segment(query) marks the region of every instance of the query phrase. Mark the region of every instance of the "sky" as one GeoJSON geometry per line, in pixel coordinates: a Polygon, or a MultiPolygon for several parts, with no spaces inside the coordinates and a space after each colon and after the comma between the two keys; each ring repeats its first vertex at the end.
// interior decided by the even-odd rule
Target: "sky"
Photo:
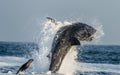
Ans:
{"type": "Polygon", "coordinates": [[[120,0],[0,0],[0,41],[7,41],[28,42],[33,42],[35,37],[36,37],[36,32],[41,30],[38,27],[38,22],[42,20],[46,16],[50,16],[63,21],[67,19],[69,19],[76,20],[80,18],[85,20],[87,22],[92,22],[92,20],[97,19],[103,25],[103,29],[105,34],[105,36],[101,38],[102,44],[107,44],[107,45],[111,44],[111,45],[115,44],[116,45],[120,45],[120,5],[120,0]]]}

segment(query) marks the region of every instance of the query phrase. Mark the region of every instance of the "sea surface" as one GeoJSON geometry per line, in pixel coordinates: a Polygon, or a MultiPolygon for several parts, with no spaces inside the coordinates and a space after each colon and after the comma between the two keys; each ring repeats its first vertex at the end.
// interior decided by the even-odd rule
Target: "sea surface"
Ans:
{"type": "MultiPolygon", "coordinates": [[[[80,62],[79,63],[82,65],[78,68],[80,69],[77,71],[77,75],[120,75],[120,46],[118,45],[85,45],[81,47],[79,45],[78,48],[78,55],[76,60],[80,62]]],[[[0,75],[15,75],[15,74],[22,64],[24,64],[27,60],[31,58],[34,51],[39,51],[39,48],[37,44],[36,43],[28,42],[0,42],[0,75]]],[[[34,70],[35,67],[31,66],[24,72],[26,73],[22,75],[41,75],[40,73],[36,73],[34,70]]]]}

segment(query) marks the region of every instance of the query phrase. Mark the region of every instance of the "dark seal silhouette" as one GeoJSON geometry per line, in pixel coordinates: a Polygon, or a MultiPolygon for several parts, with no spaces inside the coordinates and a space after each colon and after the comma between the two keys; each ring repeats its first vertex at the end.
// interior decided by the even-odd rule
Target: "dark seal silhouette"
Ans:
{"type": "Polygon", "coordinates": [[[33,61],[33,59],[29,59],[27,62],[20,67],[16,74],[17,74],[26,70],[30,65],[33,61]]]}
{"type": "Polygon", "coordinates": [[[69,51],[71,47],[71,46],[76,45],[80,45],[80,41],[92,41],[93,37],[94,39],[93,33],[94,35],[96,31],[97,30],[92,27],[86,24],[82,23],[73,23],[73,24],[66,26],[60,28],[57,32],[54,38],[51,51],[52,55],[51,57],[51,61],[49,69],[52,73],[56,73],[59,69],[63,60],[65,56],[69,51]]]}

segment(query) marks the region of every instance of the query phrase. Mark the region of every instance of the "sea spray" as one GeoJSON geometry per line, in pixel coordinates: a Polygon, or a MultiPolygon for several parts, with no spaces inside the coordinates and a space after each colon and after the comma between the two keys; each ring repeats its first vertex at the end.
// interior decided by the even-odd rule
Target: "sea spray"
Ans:
{"type": "Polygon", "coordinates": [[[96,19],[94,20],[93,20],[91,24],[92,24],[93,27],[97,30],[94,36],[95,37],[93,41],[95,45],[96,44],[100,43],[102,38],[105,34],[103,30],[103,25],[96,19]]]}
{"type": "Polygon", "coordinates": [[[37,37],[36,41],[39,47],[39,50],[34,50],[32,53],[32,58],[34,59],[33,66],[33,70],[39,72],[47,72],[49,68],[50,62],[50,58],[47,57],[50,53],[52,42],[56,32],[63,24],[60,22],[59,21],[57,26],[50,22],[51,21],[46,20],[45,22],[40,24],[40,31],[37,37]]]}

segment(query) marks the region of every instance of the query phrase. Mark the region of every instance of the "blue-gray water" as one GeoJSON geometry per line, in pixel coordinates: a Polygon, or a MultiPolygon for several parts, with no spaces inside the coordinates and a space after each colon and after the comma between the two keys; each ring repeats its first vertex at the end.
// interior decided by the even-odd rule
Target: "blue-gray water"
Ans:
{"type": "MultiPolygon", "coordinates": [[[[120,65],[120,46],[118,45],[85,45],[87,46],[83,46],[79,49],[81,50],[78,50],[79,54],[78,52],[78,61],[83,63],[100,64],[107,64],[120,65]]],[[[4,56],[12,57],[10,56],[17,57],[21,57],[30,58],[31,56],[31,52],[33,52],[33,50],[39,50],[39,48],[37,44],[33,43],[25,43],[21,42],[23,43],[17,42],[0,42],[0,57],[6,57],[4,56]]],[[[98,72],[94,71],[96,72],[92,71],[94,72],[79,72],[79,75],[120,75],[120,73],[112,72],[101,72],[103,71],[98,72]]],[[[13,67],[6,66],[2,66],[1,68],[0,66],[0,71],[1,73],[5,73],[5,72],[10,70],[13,71],[17,71],[16,68],[17,68],[18,70],[19,66],[13,67]]],[[[1,59],[0,62],[2,62],[1,59]]]]}

